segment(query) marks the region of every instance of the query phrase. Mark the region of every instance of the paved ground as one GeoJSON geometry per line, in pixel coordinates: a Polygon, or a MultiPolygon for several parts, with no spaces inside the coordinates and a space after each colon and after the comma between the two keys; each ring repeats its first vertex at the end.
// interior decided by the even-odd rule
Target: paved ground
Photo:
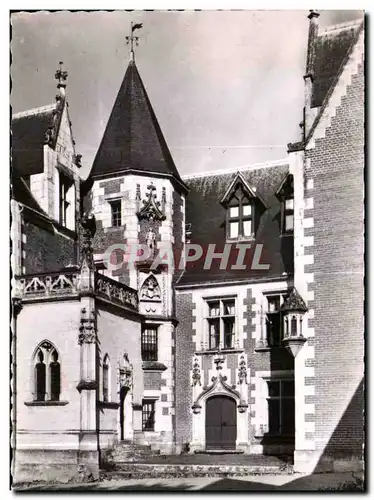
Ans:
{"type": "Polygon", "coordinates": [[[287,476],[282,475],[250,476],[235,478],[186,478],[125,480],[103,481],[99,483],[85,484],[50,485],[50,486],[43,485],[25,486],[18,489],[24,491],[82,491],[165,491],[232,491],[347,491],[362,491],[352,473],[327,473],[307,475],[295,474],[287,476]]]}

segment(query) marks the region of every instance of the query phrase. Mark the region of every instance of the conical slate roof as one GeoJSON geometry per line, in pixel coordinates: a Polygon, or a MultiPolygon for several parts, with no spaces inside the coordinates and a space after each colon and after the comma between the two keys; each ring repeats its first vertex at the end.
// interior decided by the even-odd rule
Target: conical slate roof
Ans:
{"type": "Polygon", "coordinates": [[[308,309],[303,299],[294,287],[291,292],[285,300],[283,304],[282,309],[284,311],[301,311],[305,312],[309,310],[308,309]]]}
{"type": "Polygon", "coordinates": [[[129,65],[118,93],[89,177],[101,177],[130,170],[171,175],[182,182],[166,143],[134,61],[130,61],[129,65]]]}

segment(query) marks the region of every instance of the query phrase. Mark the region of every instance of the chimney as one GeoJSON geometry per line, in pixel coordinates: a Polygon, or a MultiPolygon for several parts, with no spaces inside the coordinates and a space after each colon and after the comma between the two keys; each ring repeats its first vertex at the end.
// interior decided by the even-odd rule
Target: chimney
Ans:
{"type": "Polygon", "coordinates": [[[304,94],[304,125],[303,129],[304,133],[304,141],[307,136],[311,128],[317,113],[317,108],[311,108],[312,88],[314,78],[315,58],[316,41],[318,36],[318,18],[320,14],[315,10],[310,10],[308,17],[310,21],[309,23],[308,44],[306,66],[306,72],[304,76],[305,87],[304,94]]]}

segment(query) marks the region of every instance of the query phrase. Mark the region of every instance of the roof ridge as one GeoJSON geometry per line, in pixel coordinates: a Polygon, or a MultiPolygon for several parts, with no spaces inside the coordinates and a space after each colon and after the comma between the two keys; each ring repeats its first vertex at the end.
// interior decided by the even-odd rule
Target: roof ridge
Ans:
{"type": "Polygon", "coordinates": [[[344,68],[352,54],[353,51],[359,40],[364,28],[364,21],[359,25],[359,29],[345,56],[342,61],[340,66],[332,83],[330,86],[328,91],[324,98],[322,103],[312,125],[308,135],[303,143],[305,148],[311,139],[318,124],[327,106],[331,96],[332,95],[344,69],[344,68]]]}
{"type": "Polygon", "coordinates": [[[52,103],[54,104],[45,105],[45,106],[38,107],[12,114],[12,119],[16,119],[28,116],[31,116],[44,113],[49,111],[53,111],[56,107],[56,103],[52,103]]]}
{"type": "Polygon", "coordinates": [[[203,173],[189,174],[181,176],[183,181],[184,180],[198,178],[207,177],[215,175],[225,175],[233,173],[233,174],[247,171],[252,170],[264,168],[269,168],[277,166],[288,165],[289,161],[288,157],[282,159],[265,162],[257,163],[249,165],[245,165],[240,167],[232,167],[225,169],[203,173]]]}
{"type": "Polygon", "coordinates": [[[318,36],[322,36],[328,34],[334,34],[331,32],[337,31],[344,30],[342,29],[353,27],[359,27],[362,21],[364,20],[360,19],[356,19],[356,20],[344,22],[337,24],[325,27],[318,35],[318,36]]]}

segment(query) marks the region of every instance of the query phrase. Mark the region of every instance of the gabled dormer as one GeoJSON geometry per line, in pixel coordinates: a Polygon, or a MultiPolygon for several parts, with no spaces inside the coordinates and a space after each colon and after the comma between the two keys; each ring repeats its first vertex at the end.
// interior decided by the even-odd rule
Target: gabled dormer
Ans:
{"type": "Polygon", "coordinates": [[[294,229],[294,179],[292,174],[288,174],[284,179],[278,189],[276,193],[277,198],[281,201],[281,214],[280,221],[281,235],[285,236],[289,235],[293,235],[294,229]]]}
{"type": "Polygon", "coordinates": [[[256,188],[251,186],[247,183],[242,175],[238,173],[228,188],[220,202],[226,209],[226,239],[235,241],[240,240],[251,240],[255,238],[259,220],[262,213],[266,208],[266,205],[262,198],[256,193],[256,188]]]}
{"type": "Polygon", "coordinates": [[[54,104],[32,109],[12,115],[12,179],[23,178],[37,202],[59,229],[75,232],[79,208],[80,191],[79,186],[79,172],[81,155],[76,154],[69,113],[65,92],[66,87],[67,73],[61,64],[54,77],[58,80],[56,99],[54,104]]]}

